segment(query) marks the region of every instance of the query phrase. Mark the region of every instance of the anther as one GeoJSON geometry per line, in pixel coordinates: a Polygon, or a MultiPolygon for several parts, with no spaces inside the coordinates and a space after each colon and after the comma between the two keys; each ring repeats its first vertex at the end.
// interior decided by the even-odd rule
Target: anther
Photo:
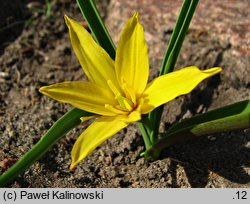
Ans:
{"type": "Polygon", "coordinates": [[[128,110],[126,111],[131,111],[133,109],[134,105],[130,100],[120,95],[117,95],[116,98],[119,104],[122,108],[128,110]]]}

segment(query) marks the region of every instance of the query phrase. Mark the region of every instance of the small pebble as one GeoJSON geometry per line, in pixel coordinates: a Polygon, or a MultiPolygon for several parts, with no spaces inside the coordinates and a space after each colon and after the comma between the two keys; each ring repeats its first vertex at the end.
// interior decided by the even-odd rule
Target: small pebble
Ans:
{"type": "Polygon", "coordinates": [[[0,72],[0,78],[7,79],[11,78],[10,77],[10,75],[8,73],[4,72],[0,72]]]}

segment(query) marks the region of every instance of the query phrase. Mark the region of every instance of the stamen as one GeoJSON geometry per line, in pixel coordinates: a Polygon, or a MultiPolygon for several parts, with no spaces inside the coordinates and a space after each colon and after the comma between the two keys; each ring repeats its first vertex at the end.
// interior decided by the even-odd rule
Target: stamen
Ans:
{"type": "Polygon", "coordinates": [[[122,108],[128,110],[126,111],[131,111],[133,109],[134,105],[130,100],[120,95],[117,95],[116,98],[118,102],[122,108]]]}
{"type": "Polygon", "coordinates": [[[105,108],[106,108],[116,114],[125,114],[128,112],[132,111],[136,105],[136,97],[132,94],[131,93],[127,87],[127,85],[125,82],[124,78],[122,76],[122,88],[124,91],[125,96],[123,96],[123,95],[120,91],[114,84],[111,80],[108,80],[107,83],[111,90],[115,96],[115,98],[118,102],[119,105],[113,106],[109,104],[105,104],[105,108]]]}
{"type": "Polygon", "coordinates": [[[118,90],[111,80],[108,80],[107,83],[110,88],[116,97],[116,95],[121,95],[120,91],[118,90]]]}
{"type": "Polygon", "coordinates": [[[109,104],[105,104],[105,108],[116,114],[125,114],[127,113],[123,111],[115,108],[109,104]]]}
{"type": "Polygon", "coordinates": [[[119,105],[116,105],[115,108],[122,111],[127,112],[129,111],[125,108],[119,105]]]}
{"type": "Polygon", "coordinates": [[[135,94],[132,93],[129,89],[126,82],[125,81],[124,77],[121,77],[122,85],[122,89],[123,89],[125,93],[127,98],[130,98],[134,105],[136,105],[136,98],[135,94]]]}

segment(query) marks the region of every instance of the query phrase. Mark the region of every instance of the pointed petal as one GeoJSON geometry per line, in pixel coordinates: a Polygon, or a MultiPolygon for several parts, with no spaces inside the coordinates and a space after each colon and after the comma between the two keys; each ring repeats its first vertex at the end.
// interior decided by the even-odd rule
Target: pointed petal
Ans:
{"type": "Polygon", "coordinates": [[[79,61],[85,73],[90,81],[95,83],[103,87],[107,87],[107,80],[111,80],[112,82],[117,84],[117,81],[115,73],[114,62],[102,47],[97,44],[92,37],[84,28],[81,24],[70,18],[65,15],[65,20],[68,27],[72,46],[79,61]]]}
{"type": "Polygon", "coordinates": [[[184,68],[178,71],[173,72],[169,74],[164,75],[157,78],[147,85],[145,91],[142,96],[144,100],[142,107],[141,111],[143,115],[150,112],[157,107],[181,95],[186,94],[192,91],[201,81],[218,73],[221,72],[221,68],[217,67],[218,68],[213,68],[206,70],[200,70],[196,67],[192,66],[190,67],[184,68]]]}
{"type": "Polygon", "coordinates": [[[73,81],[75,82],[64,82],[42,87],[38,90],[43,94],[51,98],[60,102],[67,103],[71,104],[73,106],[86,111],[100,115],[106,115],[110,116],[115,115],[114,113],[105,108],[105,104],[118,105],[114,97],[113,93],[93,83],[89,82],[73,81]]]}
{"type": "Polygon", "coordinates": [[[144,38],[144,31],[142,25],[139,23],[137,11],[132,18],[128,21],[123,29],[118,43],[116,55],[115,66],[117,78],[121,85],[123,84],[123,80],[128,85],[129,90],[133,91],[133,94],[141,94],[144,90],[146,86],[148,78],[149,72],[149,64],[148,59],[147,46],[146,42],[144,38]]]}
{"type": "Polygon", "coordinates": [[[80,136],[75,143],[73,147],[71,155],[72,159],[72,162],[70,168],[71,170],[75,168],[77,164],[90,154],[95,148],[115,134],[128,125],[129,124],[119,119],[119,117],[109,117],[103,116],[101,117],[100,117],[87,128],[80,136]]]}

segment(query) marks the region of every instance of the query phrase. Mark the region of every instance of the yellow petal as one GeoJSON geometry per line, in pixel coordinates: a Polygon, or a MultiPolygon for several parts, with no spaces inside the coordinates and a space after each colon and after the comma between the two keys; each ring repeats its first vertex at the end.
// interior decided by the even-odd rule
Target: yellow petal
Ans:
{"type": "Polygon", "coordinates": [[[141,111],[143,115],[150,112],[157,107],[181,95],[186,94],[192,91],[201,81],[218,73],[221,72],[221,68],[217,67],[206,70],[200,70],[196,67],[192,66],[190,67],[184,68],[178,71],[173,72],[169,74],[164,75],[157,78],[147,85],[145,91],[142,96],[144,100],[141,111]]]}
{"type": "Polygon", "coordinates": [[[115,73],[114,62],[102,47],[97,44],[92,37],[84,28],[81,24],[70,18],[65,15],[65,20],[68,27],[72,46],[79,61],[85,73],[90,81],[95,83],[103,87],[108,87],[107,80],[110,80],[117,85],[117,81],[115,73]]]}
{"type": "Polygon", "coordinates": [[[104,115],[111,116],[115,115],[114,113],[105,108],[105,104],[116,105],[118,104],[114,97],[113,93],[93,83],[89,82],[73,81],[75,82],[64,82],[42,87],[38,90],[43,94],[51,98],[60,102],[67,103],[71,104],[73,106],[86,111],[100,115],[104,115]]]}
{"type": "Polygon", "coordinates": [[[141,114],[138,110],[134,110],[136,111],[131,112],[128,116],[125,121],[130,122],[128,123],[132,122],[136,122],[140,120],[141,120],[141,114]]]}
{"type": "Polygon", "coordinates": [[[110,117],[102,116],[98,118],[97,117],[96,121],[91,124],[80,136],[75,143],[73,147],[71,155],[72,159],[72,162],[70,168],[71,170],[75,168],[77,164],[90,154],[95,148],[115,134],[128,125],[129,124],[125,122],[121,120],[120,121],[120,117],[110,117]]]}
{"type": "Polygon", "coordinates": [[[121,33],[117,48],[115,63],[115,67],[118,81],[119,81],[121,86],[123,86],[123,80],[127,85],[129,90],[133,91],[133,95],[134,94],[140,95],[144,90],[146,86],[148,78],[149,70],[149,66],[147,49],[147,45],[144,38],[144,31],[142,25],[139,23],[137,11],[129,21],[126,24],[121,33]]]}

